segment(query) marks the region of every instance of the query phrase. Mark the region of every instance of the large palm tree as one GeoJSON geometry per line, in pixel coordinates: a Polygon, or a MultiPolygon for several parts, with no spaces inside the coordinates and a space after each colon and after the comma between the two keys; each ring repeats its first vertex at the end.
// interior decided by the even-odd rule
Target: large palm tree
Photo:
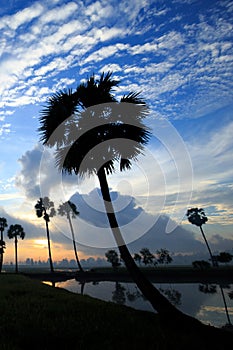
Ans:
{"type": "Polygon", "coordinates": [[[0,274],[2,270],[3,260],[3,256],[5,248],[5,243],[3,235],[5,228],[8,226],[6,218],[2,217],[0,219],[0,234],[1,232],[0,241],[0,274]]]}
{"type": "Polygon", "coordinates": [[[7,233],[9,239],[13,239],[14,237],[15,249],[15,272],[18,273],[18,254],[17,249],[18,237],[22,239],[23,240],[25,236],[25,234],[24,230],[22,226],[18,224],[14,224],[16,225],[10,225],[10,226],[7,233]]]}
{"type": "MultiPolygon", "coordinates": [[[[188,221],[192,224],[193,224],[199,227],[208,250],[211,260],[213,268],[218,266],[217,260],[214,257],[211,250],[207,240],[204,232],[202,226],[204,224],[208,221],[208,219],[203,209],[204,208],[191,208],[187,210],[186,216],[188,217],[188,221]]],[[[228,323],[229,324],[231,325],[231,321],[229,315],[225,297],[223,289],[221,285],[219,285],[225,309],[225,311],[228,323]]]]}
{"type": "Polygon", "coordinates": [[[72,236],[74,251],[76,259],[76,261],[80,271],[83,272],[83,269],[80,263],[77,250],[74,233],[74,231],[71,218],[76,218],[79,214],[79,213],[76,206],[73,202],[69,201],[66,202],[58,206],[58,214],[62,216],[66,216],[67,219],[69,223],[72,236]]]}
{"type": "Polygon", "coordinates": [[[50,201],[48,197],[43,197],[45,198],[40,198],[35,206],[36,212],[37,217],[43,217],[45,221],[46,225],[46,229],[48,245],[49,259],[50,267],[50,271],[53,272],[54,272],[51,249],[50,240],[49,224],[48,224],[50,221],[50,217],[52,217],[57,214],[54,208],[54,203],[51,201],[50,201]]]}
{"type": "Polygon", "coordinates": [[[185,320],[187,317],[173,306],[145,276],[136,264],[129,251],[122,236],[114,211],[107,180],[107,175],[115,172],[117,162],[121,171],[130,169],[132,163],[143,150],[143,146],[149,141],[150,131],[144,126],[144,120],[148,113],[148,107],[138,93],[130,93],[117,101],[113,94],[113,90],[119,83],[113,79],[110,72],[97,79],[93,75],[84,83],[80,84],[75,91],[69,90],[60,91],[51,97],[41,113],[39,130],[43,143],[48,146],[57,148],[56,157],[56,165],[60,170],[69,174],[74,173],[82,177],[84,176],[97,175],[109,223],[122,258],[133,279],[143,294],[166,322],[176,319],[185,320]]]}

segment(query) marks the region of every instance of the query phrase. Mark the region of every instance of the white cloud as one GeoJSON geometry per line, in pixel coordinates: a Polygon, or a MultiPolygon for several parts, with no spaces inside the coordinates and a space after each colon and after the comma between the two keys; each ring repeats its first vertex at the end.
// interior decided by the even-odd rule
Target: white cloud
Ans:
{"type": "Polygon", "coordinates": [[[100,73],[104,72],[111,71],[115,73],[115,72],[119,72],[123,70],[122,69],[118,64],[112,63],[113,64],[108,64],[103,66],[99,71],[100,73]]]}
{"type": "MultiPolygon", "coordinates": [[[[228,22],[219,14],[213,12],[211,25],[204,16],[200,17],[199,23],[183,25],[184,31],[177,26],[161,35],[157,27],[152,39],[142,40],[142,32],[150,22],[156,14],[163,16],[165,12],[169,17],[170,11],[167,6],[149,8],[149,1],[123,2],[119,7],[112,1],[108,2],[103,0],[94,3],[86,8],[79,2],[70,2],[62,6],[44,6],[42,13],[30,21],[26,35],[21,31],[16,33],[17,40],[12,42],[3,35],[2,40],[4,52],[0,70],[2,81],[0,92],[3,97],[0,105],[23,105],[23,101],[28,104],[30,100],[24,96],[31,87],[47,84],[50,78],[58,76],[62,72],[68,72],[70,68],[76,67],[80,74],[94,70],[96,65],[103,60],[107,60],[111,62],[102,64],[104,68],[112,65],[117,69],[122,68],[121,75],[126,75],[129,86],[141,87],[152,101],[158,101],[161,114],[176,117],[181,116],[193,116],[191,109],[197,117],[214,108],[219,108],[221,103],[228,103],[230,98],[231,84],[229,78],[232,46],[229,35],[223,39],[230,27],[228,22]],[[181,106],[175,105],[176,95],[184,99],[190,85],[194,86],[192,100],[187,103],[183,103],[183,113],[179,113],[181,106]],[[140,44],[130,45],[128,39],[131,34],[138,35],[140,44]],[[200,83],[204,89],[204,84],[208,85],[208,96],[203,96],[199,87],[200,83]],[[118,38],[118,44],[107,45],[107,41],[118,38]],[[223,93],[221,101],[215,97],[220,88],[223,93]],[[25,79],[27,79],[27,85],[24,90],[25,79]],[[166,98],[161,95],[171,93],[166,98]],[[135,56],[141,55],[140,61],[135,56]],[[91,17],[96,20],[91,23],[91,17]],[[225,87],[228,78],[228,88],[225,87]],[[7,89],[13,90],[10,94],[7,89]],[[55,20],[59,19],[59,25],[55,20]],[[121,43],[120,38],[125,39],[121,43]]],[[[36,94],[34,101],[43,101],[46,95],[36,94]]],[[[56,88],[57,81],[50,89],[56,88]]]]}
{"type": "Polygon", "coordinates": [[[128,47],[128,45],[117,44],[115,45],[106,46],[93,53],[86,58],[83,62],[83,64],[85,64],[91,62],[96,62],[101,61],[116,54],[116,53],[127,49],[128,47]]]}
{"type": "Polygon", "coordinates": [[[22,25],[32,21],[34,19],[40,16],[43,12],[43,6],[37,2],[30,7],[26,8],[21,11],[18,12],[11,16],[6,16],[1,19],[0,25],[0,29],[6,27],[6,26],[13,30],[15,30],[22,25]]]}
{"type": "Polygon", "coordinates": [[[15,111],[13,110],[6,110],[4,111],[0,111],[0,115],[8,116],[14,114],[15,111]]]}
{"type": "Polygon", "coordinates": [[[12,193],[1,193],[0,196],[0,201],[12,200],[13,199],[18,199],[18,198],[22,199],[24,197],[19,193],[15,193],[16,192],[12,193]]]}
{"type": "Polygon", "coordinates": [[[21,172],[17,175],[16,180],[16,186],[21,189],[24,189],[26,197],[33,198],[39,198],[40,196],[40,190],[38,184],[40,174],[39,171],[41,157],[42,151],[42,147],[38,145],[36,145],[34,149],[32,151],[28,151],[19,159],[20,165],[21,163],[22,168],[21,172]]]}
{"type": "Polygon", "coordinates": [[[21,166],[21,170],[18,173],[15,179],[15,184],[29,200],[35,199],[41,197],[48,196],[52,196],[53,200],[62,201],[69,200],[69,195],[75,192],[77,185],[77,176],[64,176],[56,170],[54,156],[52,151],[44,148],[40,144],[36,144],[33,149],[25,152],[19,160],[21,166]]]}
{"type": "Polygon", "coordinates": [[[85,64],[89,62],[96,61],[100,61],[111,56],[117,52],[117,50],[116,46],[112,46],[110,47],[105,47],[100,49],[96,52],[93,53],[85,59],[83,63],[85,64]]]}
{"type": "Polygon", "coordinates": [[[75,79],[61,78],[63,79],[59,79],[58,83],[56,85],[56,91],[58,90],[62,90],[66,88],[68,87],[66,86],[68,86],[75,83],[75,79]]]}
{"type": "Polygon", "coordinates": [[[105,19],[111,17],[114,13],[115,15],[115,10],[113,6],[106,2],[107,3],[99,2],[101,1],[97,1],[93,3],[86,8],[85,13],[88,17],[90,17],[91,22],[95,23],[93,22],[101,21],[101,19],[105,19]]]}
{"type": "Polygon", "coordinates": [[[231,166],[230,167],[231,162],[233,145],[232,135],[233,131],[233,122],[230,122],[225,125],[217,130],[215,130],[203,139],[199,138],[193,142],[188,143],[188,147],[192,158],[195,174],[197,177],[197,182],[199,182],[201,177],[202,180],[207,180],[215,179],[215,181],[221,182],[225,179],[229,179],[233,174],[233,170],[231,166]]]}
{"type": "Polygon", "coordinates": [[[68,57],[63,58],[61,57],[55,58],[55,59],[48,63],[48,65],[44,65],[35,71],[34,74],[37,76],[44,76],[48,73],[54,71],[56,71],[56,75],[60,71],[67,69],[71,63],[73,58],[74,57],[70,56],[68,57]]]}
{"type": "Polygon", "coordinates": [[[67,19],[72,15],[78,10],[78,6],[75,2],[71,2],[66,4],[65,5],[54,8],[51,10],[46,12],[40,19],[41,23],[43,24],[51,22],[59,22],[63,21],[67,19]]]}
{"type": "Polygon", "coordinates": [[[142,45],[137,45],[130,47],[129,51],[134,55],[140,54],[144,54],[148,52],[156,52],[158,49],[158,47],[156,43],[154,42],[150,43],[146,43],[142,45]]]}
{"type": "Polygon", "coordinates": [[[2,125],[0,125],[0,136],[2,136],[11,132],[11,125],[10,123],[6,123],[2,125]]]}

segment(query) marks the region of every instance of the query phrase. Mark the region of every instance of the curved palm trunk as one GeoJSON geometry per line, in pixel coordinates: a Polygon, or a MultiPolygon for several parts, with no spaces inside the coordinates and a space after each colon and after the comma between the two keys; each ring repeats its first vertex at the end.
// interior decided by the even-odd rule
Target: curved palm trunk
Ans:
{"type": "MultiPolygon", "coordinates": [[[[0,274],[2,270],[3,260],[3,256],[4,252],[2,248],[2,252],[0,254],[0,274]]],[[[1,229],[1,236],[0,239],[2,243],[3,241],[3,232],[1,229]]]]}
{"type": "Polygon", "coordinates": [[[48,246],[49,256],[50,270],[53,274],[54,271],[52,259],[51,249],[50,242],[50,236],[49,231],[48,222],[49,221],[45,220],[46,224],[46,230],[47,234],[48,246]]]}
{"type": "MultiPolygon", "coordinates": [[[[200,226],[200,228],[203,238],[205,242],[211,258],[213,268],[217,266],[212,253],[210,247],[206,238],[204,232],[202,228],[202,226],[200,226]]],[[[221,285],[219,285],[219,286],[223,300],[225,311],[228,323],[231,324],[231,320],[230,319],[228,310],[226,301],[223,289],[221,285]]]]}
{"type": "Polygon", "coordinates": [[[67,216],[69,223],[72,235],[73,244],[76,260],[78,266],[80,271],[83,272],[83,269],[80,263],[78,256],[75,240],[73,227],[71,219],[69,214],[68,212],[67,216]]]}
{"type": "Polygon", "coordinates": [[[15,273],[18,273],[18,260],[17,247],[18,239],[17,241],[17,236],[15,236],[15,273]]]}
{"type": "Polygon", "coordinates": [[[102,167],[97,174],[99,181],[104,202],[106,211],[110,225],[112,231],[119,250],[122,258],[124,262],[134,281],[142,293],[147,299],[153,307],[159,314],[163,321],[167,322],[176,320],[185,321],[183,322],[191,321],[196,324],[200,324],[198,321],[189,316],[184,314],[173,306],[153,285],[146,277],[139,268],[136,264],[129,251],[125,243],[119,228],[111,200],[110,195],[109,189],[106,177],[105,171],[102,167]]]}
{"type": "Polygon", "coordinates": [[[213,267],[215,266],[215,262],[211,251],[210,247],[206,238],[204,232],[202,228],[202,226],[200,226],[200,229],[204,240],[206,244],[207,248],[209,252],[213,267]]]}

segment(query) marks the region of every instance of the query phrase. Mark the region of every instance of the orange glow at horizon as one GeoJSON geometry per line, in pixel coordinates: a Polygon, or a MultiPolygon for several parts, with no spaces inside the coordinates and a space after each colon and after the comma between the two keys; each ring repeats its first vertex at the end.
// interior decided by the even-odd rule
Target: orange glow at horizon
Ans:
{"type": "MultiPolygon", "coordinates": [[[[32,259],[35,261],[48,261],[48,244],[47,239],[41,238],[42,239],[18,240],[18,261],[24,261],[28,258],[32,259]]],[[[51,240],[51,245],[52,257],[53,261],[60,261],[66,258],[66,259],[70,260],[75,259],[74,251],[72,245],[69,246],[58,243],[53,243],[51,240]]],[[[6,249],[4,255],[4,262],[2,263],[8,264],[15,261],[15,253],[13,241],[6,241],[6,249]]],[[[86,259],[90,257],[80,251],[79,250],[79,259],[86,259]]]]}

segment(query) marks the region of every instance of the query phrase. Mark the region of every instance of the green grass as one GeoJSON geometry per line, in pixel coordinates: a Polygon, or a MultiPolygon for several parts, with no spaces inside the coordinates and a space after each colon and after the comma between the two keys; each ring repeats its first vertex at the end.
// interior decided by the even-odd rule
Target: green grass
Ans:
{"type": "Polygon", "coordinates": [[[20,275],[8,274],[1,274],[0,279],[0,350],[31,349],[38,349],[42,350],[51,349],[130,349],[157,349],[162,350],[171,349],[214,349],[214,347],[207,347],[198,335],[194,333],[171,331],[167,332],[160,327],[159,320],[156,314],[134,310],[108,302],[104,302],[90,297],[74,294],[67,291],[50,287],[20,275]]]}
{"type": "MultiPolygon", "coordinates": [[[[36,281],[32,281],[22,276],[10,275],[2,275],[0,278],[0,308],[1,312],[0,325],[0,335],[2,339],[0,343],[0,349],[50,349],[52,344],[54,349],[111,349],[123,348],[126,340],[136,349],[139,341],[141,345],[145,342],[146,347],[153,349],[152,344],[156,344],[157,340],[157,333],[160,333],[156,316],[149,313],[141,313],[124,307],[120,307],[112,303],[107,303],[85,296],[76,295],[63,290],[52,288],[36,281]]],[[[162,334],[158,336],[161,338],[162,334]]]]}

